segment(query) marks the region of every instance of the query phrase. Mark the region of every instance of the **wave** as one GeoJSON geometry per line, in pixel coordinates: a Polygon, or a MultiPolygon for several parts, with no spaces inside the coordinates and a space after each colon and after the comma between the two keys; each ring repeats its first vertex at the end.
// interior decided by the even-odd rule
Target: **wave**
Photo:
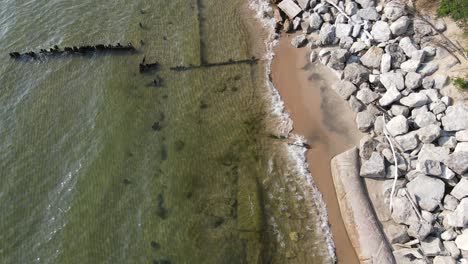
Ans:
{"type": "Polygon", "coordinates": [[[250,0],[249,7],[256,12],[256,17],[267,31],[269,35],[265,41],[266,51],[264,58],[267,63],[265,70],[265,81],[270,93],[269,95],[271,104],[270,113],[275,120],[278,120],[275,133],[293,140],[293,144],[284,144],[287,152],[290,166],[296,172],[307,182],[310,189],[310,196],[319,212],[319,220],[316,225],[324,232],[328,254],[332,261],[336,263],[335,247],[331,231],[328,222],[328,215],[326,205],[321,194],[316,185],[310,172],[306,157],[307,149],[303,146],[306,142],[305,138],[296,134],[292,133],[293,127],[293,122],[289,115],[285,110],[284,103],[278,91],[272,81],[271,72],[272,74],[272,61],[275,56],[274,49],[278,42],[278,35],[275,31],[276,20],[267,14],[272,14],[273,9],[267,0],[250,0]]]}

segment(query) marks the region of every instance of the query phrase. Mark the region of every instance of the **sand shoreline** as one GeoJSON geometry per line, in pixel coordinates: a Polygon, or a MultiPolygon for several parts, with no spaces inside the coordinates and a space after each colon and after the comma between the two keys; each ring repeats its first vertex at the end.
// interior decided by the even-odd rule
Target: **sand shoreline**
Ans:
{"type": "Polygon", "coordinates": [[[275,55],[272,66],[272,81],[278,91],[293,122],[294,126],[293,132],[306,138],[311,147],[307,154],[307,159],[312,176],[325,201],[328,212],[328,221],[333,235],[338,263],[359,263],[358,259],[346,232],[341,216],[331,175],[330,164],[331,158],[357,144],[362,134],[354,126],[354,115],[344,101],[329,87],[336,77],[326,68],[319,65],[312,65],[308,63],[308,52],[304,49],[296,49],[290,45],[291,36],[285,35],[280,37],[279,43],[275,48],[275,55]]]}

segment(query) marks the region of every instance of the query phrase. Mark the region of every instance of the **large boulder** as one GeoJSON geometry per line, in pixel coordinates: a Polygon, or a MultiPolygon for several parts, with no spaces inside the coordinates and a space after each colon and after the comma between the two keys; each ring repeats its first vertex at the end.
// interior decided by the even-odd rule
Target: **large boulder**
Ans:
{"type": "Polygon", "coordinates": [[[406,14],[405,7],[405,5],[399,1],[392,1],[385,4],[384,13],[385,17],[389,19],[390,21],[394,21],[406,14]]]}
{"type": "Polygon", "coordinates": [[[384,158],[377,152],[373,152],[371,156],[368,160],[362,160],[362,162],[360,170],[360,175],[361,177],[372,178],[384,178],[385,176],[385,167],[384,158]]]}
{"type": "Polygon", "coordinates": [[[319,35],[321,43],[324,45],[330,45],[334,43],[336,37],[335,34],[335,26],[328,23],[326,23],[322,25],[319,35]]]}
{"type": "Polygon", "coordinates": [[[442,118],[442,124],[444,128],[444,130],[449,131],[458,131],[468,129],[468,105],[467,105],[463,103],[458,103],[456,104],[448,107],[446,111],[446,115],[442,118]]]}
{"type": "Polygon", "coordinates": [[[383,21],[377,21],[373,26],[371,32],[370,32],[372,36],[376,42],[384,42],[390,40],[391,36],[391,31],[389,26],[388,23],[387,23],[383,21]]]}
{"type": "Polygon", "coordinates": [[[374,46],[372,46],[361,58],[360,60],[363,65],[367,67],[376,69],[380,67],[381,59],[383,54],[383,50],[381,48],[374,46]]]}
{"type": "Polygon", "coordinates": [[[403,105],[413,108],[415,107],[419,107],[425,105],[429,102],[429,98],[423,93],[412,93],[407,96],[400,99],[400,103],[403,105]]]}
{"type": "Polygon", "coordinates": [[[402,35],[407,32],[408,27],[410,24],[410,20],[407,16],[403,16],[401,17],[392,23],[391,22],[390,29],[393,35],[399,36],[402,35]]]}
{"type": "Polygon", "coordinates": [[[363,66],[357,63],[346,64],[344,71],[344,79],[351,82],[356,85],[358,85],[365,81],[367,81],[369,77],[369,70],[363,66]]]}
{"type": "Polygon", "coordinates": [[[400,91],[404,89],[405,86],[403,74],[400,72],[388,72],[380,75],[380,81],[384,87],[388,90],[389,89],[394,88],[400,91]]]}
{"type": "Polygon", "coordinates": [[[455,152],[450,155],[447,158],[444,163],[451,169],[455,172],[461,175],[468,171],[468,152],[455,152]]]}
{"type": "Polygon", "coordinates": [[[420,175],[411,181],[407,184],[407,188],[414,201],[424,210],[428,211],[432,211],[436,209],[441,203],[445,190],[445,183],[441,180],[426,176],[420,175]]]}
{"type": "Polygon", "coordinates": [[[386,128],[390,135],[394,136],[393,137],[407,133],[409,128],[407,119],[403,115],[399,115],[393,118],[387,123],[386,128]]]}

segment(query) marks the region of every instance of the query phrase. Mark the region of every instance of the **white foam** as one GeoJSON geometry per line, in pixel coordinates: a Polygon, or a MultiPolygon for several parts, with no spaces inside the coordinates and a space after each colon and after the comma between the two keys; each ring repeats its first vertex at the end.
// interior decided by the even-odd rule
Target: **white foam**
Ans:
{"type": "Polygon", "coordinates": [[[285,110],[284,104],[278,91],[273,85],[271,75],[272,61],[275,55],[274,48],[278,44],[277,37],[275,30],[276,19],[267,16],[272,13],[272,8],[267,0],[250,0],[249,7],[256,12],[256,17],[262,24],[269,34],[268,38],[265,40],[266,50],[264,58],[268,63],[265,70],[266,78],[266,84],[270,92],[271,106],[271,114],[275,119],[279,120],[278,133],[284,135],[293,140],[295,144],[285,144],[289,156],[291,169],[296,172],[307,182],[310,192],[311,197],[320,215],[317,225],[324,233],[327,246],[328,254],[332,261],[336,263],[335,248],[331,231],[328,222],[328,215],[326,206],[322,196],[314,182],[307,163],[306,156],[307,149],[304,147],[305,139],[298,135],[291,133],[293,127],[293,123],[289,115],[285,110]]]}

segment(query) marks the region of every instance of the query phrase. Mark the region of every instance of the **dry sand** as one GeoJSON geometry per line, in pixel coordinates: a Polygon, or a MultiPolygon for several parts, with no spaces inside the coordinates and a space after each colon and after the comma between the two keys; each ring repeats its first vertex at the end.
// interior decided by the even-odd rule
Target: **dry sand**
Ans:
{"type": "Polygon", "coordinates": [[[331,175],[330,162],[331,158],[357,144],[362,135],[355,127],[355,115],[344,101],[331,89],[331,85],[336,78],[329,69],[319,64],[308,64],[309,48],[295,49],[290,43],[292,36],[281,36],[279,45],[275,49],[276,56],[273,61],[272,70],[273,83],[278,90],[285,104],[286,110],[291,116],[294,123],[294,133],[302,135],[307,139],[311,147],[307,154],[307,158],[312,176],[323,196],[328,209],[329,220],[336,248],[338,263],[344,263],[348,264],[359,263],[356,255],[346,232],[341,216],[331,175]]]}

